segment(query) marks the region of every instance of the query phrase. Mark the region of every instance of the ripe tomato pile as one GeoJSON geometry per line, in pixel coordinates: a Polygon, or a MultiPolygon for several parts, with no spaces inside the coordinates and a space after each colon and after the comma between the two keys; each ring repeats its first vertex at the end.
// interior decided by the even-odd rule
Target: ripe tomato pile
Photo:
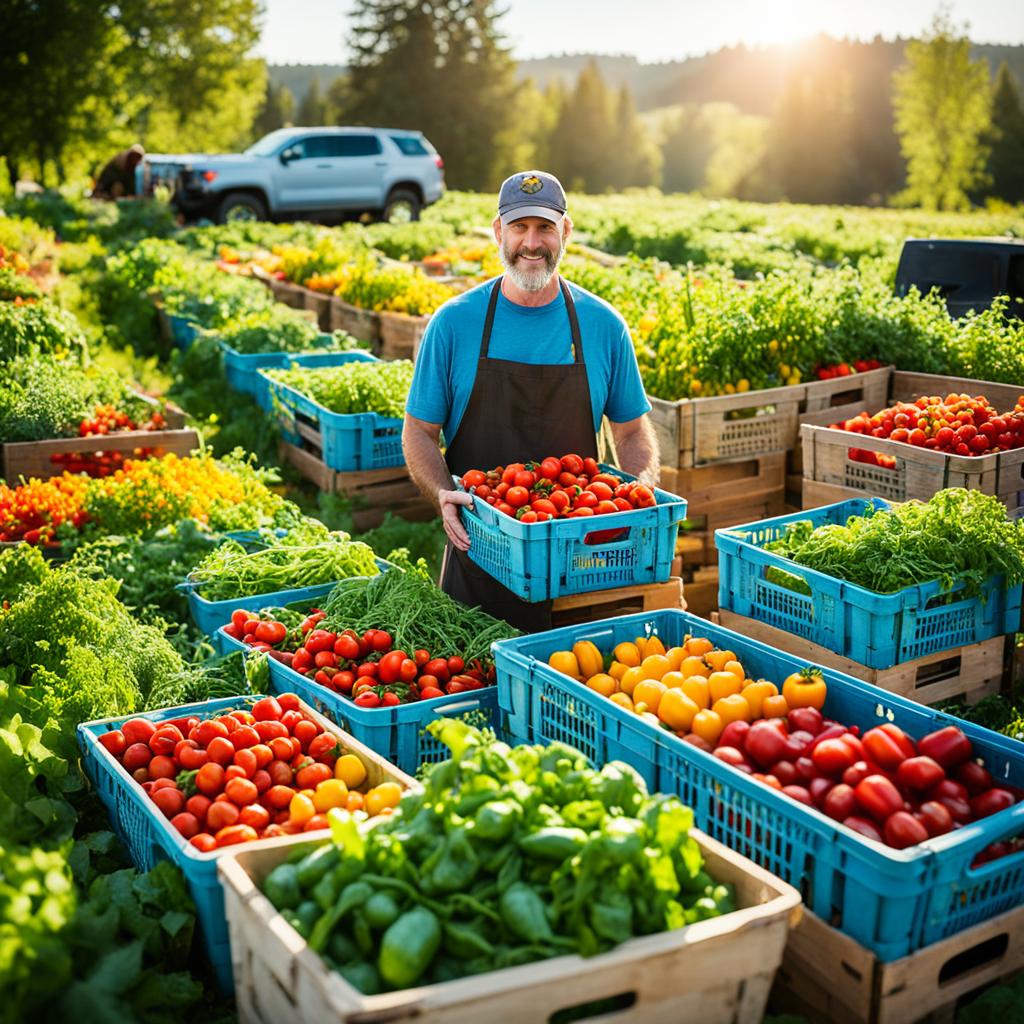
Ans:
{"type": "Polygon", "coordinates": [[[255,649],[267,651],[268,655],[330,690],[352,699],[357,706],[365,708],[387,707],[480,689],[495,682],[494,665],[486,669],[477,661],[467,667],[461,657],[433,657],[426,648],[408,652],[393,649],[392,636],[384,630],[369,629],[361,635],[350,629],[337,632],[319,627],[326,614],[314,608],[296,631],[291,631],[282,623],[270,617],[243,610],[235,610],[225,632],[255,649]]]}
{"type": "Polygon", "coordinates": [[[525,523],[545,522],[554,519],[608,514],[655,506],[656,500],[653,489],[637,482],[626,482],[614,474],[602,472],[595,459],[569,454],[560,458],[548,457],[538,462],[515,463],[488,471],[472,470],[462,476],[462,486],[500,511],[525,523]]]}
{"type": "MultiPolygon", "coordinates": [[[[864,412],[833,427],[851,432],[895,441],[959,456],[972,456],[1024,447],[1024,395],[1019,398],[1014,409],[1004,414],[998,413],[983,396],[972,397],[965,394],[949,394],[944,399],[937,396],[924,396],[911,403],[899,403],[873,415],[864,412]]],[[[896,464],[892,457],[857,449],[855,460],[890,467],[896,464]]]]}
{"type": "Polygon", "coordinates": [[[337,738],[303,714],[295,693],[258,699],[249,710],[239,709],[206,721],[192,716],[157,723],[138,717],[99,737],[99,741],[132,775],[174,828],[201,852],[260,839],[329,827],[326,812],[335,807],[375,815],[390,812],[401,796],[401,786],[387,781],[362,793],[368,772],[358,756],[344,753],[337,738]]]}
{"type": "MultiPolygon", "coordinates": [[[[143,459],[152,457],[154,448],[137,448],[133,450],[101,452],[68,452],[56,453],[50,456],[50,462],[69,473],[83,473],[95,477],[108,477],[122,467],[127,459],[143,459]]],[[[165,429],[166,422],[161,412],[155,411],[145,424],[138,424],[125,413],[112,405],[96,405],[92,418],[83,419],[79,425],[78,435],[83,438],[136,430],[152,431],[165,429]]]]}
{"type": "MultiPolygon", "coordinates": [[[[991,774],[973,758],[972,742],[958,727],[948,726],[915,741],[895,725],[887,722],[859,736],[859,730],[825,718],[817,707],[809,706],[792,709],[786,718],[731,722],[723,731],[714,750],[714,756],[800,802],[817,809],[869,839],[903,850],[1013,806],[1022,794],[995,784],[991,774]]],[[[989,848],[978,857],[983,861],[1011,851],[989,848]]]]}
{"type": "Polygon", "coordinates": [[[820,380],[826,380],[849,376],[853,374],[877,369],[881,367],[881,362],[875,359],[858,359],[851,364],[843,363],[821,366],[816,371],[816,377],[820,380]]]}

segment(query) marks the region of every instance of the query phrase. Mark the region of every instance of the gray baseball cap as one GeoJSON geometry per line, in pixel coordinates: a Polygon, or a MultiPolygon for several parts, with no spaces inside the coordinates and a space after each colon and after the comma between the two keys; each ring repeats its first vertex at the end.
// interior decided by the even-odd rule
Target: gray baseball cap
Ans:
{"type": "Polygon", "coordinates": [[[503,225],[527,217],[540,217],[557,223],[567,211],[567,203],[565,193],[558,179],[549,173],[536,170],[515,173],[504,181],[499,192],[498,212],[503,225]]]}

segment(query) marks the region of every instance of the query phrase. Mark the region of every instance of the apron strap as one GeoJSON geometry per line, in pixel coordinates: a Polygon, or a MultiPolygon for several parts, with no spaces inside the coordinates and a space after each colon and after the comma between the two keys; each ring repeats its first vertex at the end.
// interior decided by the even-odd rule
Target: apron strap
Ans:
{"type": "MultiPolygon", "coordinates": [[[[559,274],[559,282],[560,290],[564,300],[569,321],[575,363],[580,365],[584,363],[581,336],[576,307],[569,288],[563,277],[559,274]]],[[[499,276],[495,281],[490,294],[483,329],[480,359],[487,359],[489,355],[489,347],[496,310],[503,276],[499,276]]]]}

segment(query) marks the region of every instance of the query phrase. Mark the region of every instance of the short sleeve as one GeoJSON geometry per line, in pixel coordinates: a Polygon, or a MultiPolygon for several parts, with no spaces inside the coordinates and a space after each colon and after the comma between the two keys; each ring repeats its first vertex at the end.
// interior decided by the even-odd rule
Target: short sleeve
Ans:
{"type": "Polygon", "coordinates": [[[605,413],[611,422],[622,423],[635,419],[650,411],[652,407],[645,392],[630,334],[624,322],[617,318],[617,326],[612,328],[611,374],[605,413]]]}
{"type": "Polygon", "coordinates": [[[451,335],[443,316],[433,316],[426,327],[416,358],[414,374],[406,405],[406,413],[429,424],[446,424],[452,405],[451,365],[452,357],[451,335]]]}

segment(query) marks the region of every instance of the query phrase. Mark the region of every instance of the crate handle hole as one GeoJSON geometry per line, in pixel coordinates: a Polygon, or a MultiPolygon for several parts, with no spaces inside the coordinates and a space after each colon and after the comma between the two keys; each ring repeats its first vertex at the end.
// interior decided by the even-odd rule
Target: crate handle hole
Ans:
{"type": "Polygon", "coordinates": [[[846,453],[848,462],[860,463],[885,472],[894,472],[898,469],[897,458],[864,449],[854,448],[849,448],[846,453]]]}
{"type": "Polygon", "coordinates": [[[1009,935],[1004,932],[980,943],[950,958],[940,969],[938,981],[940,986],[951,984],[969,972],[982,968],[1003,958],[1009,947],[1009,935]]]}
{"type": "Polygon", "coordinates": [[[830,397],[830,407],[836,407],[863,400],[863,386],[854,386],[844,391],[833,393],[830,397]]]}
{"type": "Polygon", "coordinates": [[[962,656],[958,654],[950,658],[921,667],[916,673],[915,688],[921,688],[938,682],[958,677],[961,671],[962,656]]]}
{"type": "Polygon", "coordinates": [[[773,404],[768,405],[752,406],[731,410],[725,413],[725,420],[730,421],[749,419],[763,416],[774,415],[778,412],[777,406],[773,404]]]}
{"type": "Polygon", "coordinates": [[[631,527],[621,527],[613,529],[594,531],[586,535],[583,540],[584,544],[589,546],[604,545],[622,541],[626,539],[631,531],[631,527]]]}
{"type": "Polygon", "coordinates": [[[614,1019],[610,1014],[618,1016],[621,1011],[628,1010],[637,1003],[637,993],[633,991],[619,994],[601,999],[582,1002],[565,1007],[548,1016],[548,1024],[567,1024],[571,1021],[580,1020],[586,1020],[600,1015],[602,1020],[614,1019]]]}

